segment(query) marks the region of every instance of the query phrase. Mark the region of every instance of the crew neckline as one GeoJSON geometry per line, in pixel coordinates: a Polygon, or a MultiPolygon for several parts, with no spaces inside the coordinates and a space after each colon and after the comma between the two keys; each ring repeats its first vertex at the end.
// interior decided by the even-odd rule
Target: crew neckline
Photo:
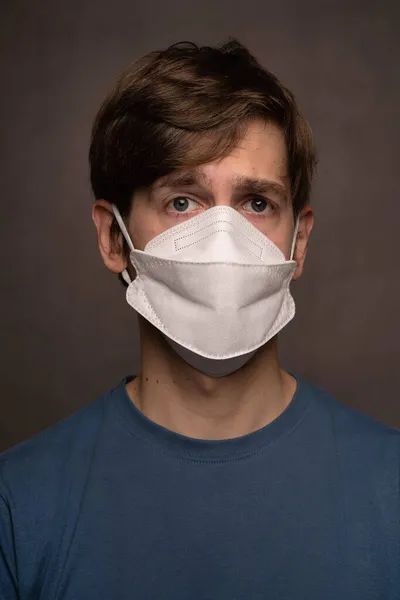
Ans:
{"type": "Polygon", "coordinates": [[[120,383],[112,392],[112,405],[117,412],[120,422],[128,432],[161,452],[178,456],[195,461],[208,462],[221,462],[241,459],[249,457],[259,453],[265,448],[289,434],[298,426],[306,414],[311,402],[312,395],[306,383],[291,373],[297,383],[295,392],[291,401],[284,411],[270,423],[255,431],[239,437],[217,440],[208,440],[189,437],[166,428],[150,419],[139,410],[129,397],[126,386],[136,376],[128,376],[123,378],[120,383]]]}

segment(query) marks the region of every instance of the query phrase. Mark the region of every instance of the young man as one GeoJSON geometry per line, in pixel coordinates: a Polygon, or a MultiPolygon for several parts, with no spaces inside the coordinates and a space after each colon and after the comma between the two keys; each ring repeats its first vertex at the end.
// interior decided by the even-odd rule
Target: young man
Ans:
{"type": "Polygon", "coordinates": [[[90,149],[91,179],[96,200],[93,211],[101,255],[108,269],[121,275],[127,286],[127,302],[139,313],[142,365],[139,376],[125,378],[115,389],[62,422],[1,456],[0,599],[5,600],[132,600],[339,600],[394,600],[400,598],[400,438],[399,433],[341,405],[321,391],[280,368],[277,356],[277,333],[295,316],[289,283],[301,275],[314,216],[308,200],[315,161],[311,133],[290,92],[234,40],[216,49],[183,43],[145,57],[125,72],[98,113],[90,149]]]}

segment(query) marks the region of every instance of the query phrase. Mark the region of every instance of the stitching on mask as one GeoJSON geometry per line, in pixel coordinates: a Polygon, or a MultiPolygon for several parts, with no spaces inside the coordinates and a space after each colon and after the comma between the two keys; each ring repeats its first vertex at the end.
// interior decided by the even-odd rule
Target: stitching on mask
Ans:
{"type": "MultiPolygon", "coordinates": [[[[212,226],[221,225],[228,225],[235,229],[239,233],[253,244],[258,246],[258,244],[249,238],[248,238],[240,231],[240,227],[238,227],[234,224],[233,224],[228,220],[221,220],[217,222],[214,221],[207,224],[202,228],[188,234],[179,236],[176,241],[183,239],[185,237],[189,237],[194,234],[203,231],[208,228],[212,226]]],[[[265,239],[268,240],[267,236],[257,236],[260,237],[260,245],[263,246],[265,239]]],[[[225,229],[222,230],[218,229],[212,233],[220,231],[228,231],[225,229]]]]}
{"type": "MultiPolygon", "coordinates": [[[[174,245],[176,251],[187,248],[196,244],[210,237],[216,233],[225,232],[229,233],[229,230],[225,229],[218,229],[218,231],[214,231],[202,237],[201,239],[193,241],[192,243],[188,243],[178,248],[177,245],[181,238],[174,240],[174,245]]],[[[241,234],[244,239],[256,246],[259,251],[259,254],[256,254],[251,248],[247,248],[249,252],[253,254],[253,255],[261,260],[262,252],[263,254],[263,249],[254,242],[242,234],[241,234]]],[[[185,236],[188,237],[190,236],[185,236]]]]}
{"type": "MultiPolygon", "coordinates": [[[[261,260],[262,260],[261,256],[267,247],[277,258],[282,259],[283,254],[266,235],[260,234],[260,239],[256,242],[245,235],[240,229],[230,223],[230,222],[226,220],[224,221],[220,221],[220,224],[225,224],[230,225],[247,241],[257,248],[260,252],[259,256],[250,248],[247,250],[261,260]]],[[[186,237],[190,237],[193,233],[197,233],[205,230],[215,223],[212,223],[200,229],[185,236],[181,236],[174,241],[175,250],[177,251],[188,247],[200,242],[210,236],[220,232],[225,232],[229,233],[229,230],[225,229],[218,229],[203,237],[199,240],[194,241],[190,244],[182,245],[179,249],[177,246],[178,242],[186,237]]]]}
{"type": "MultiPolygon", "coordinates": [[[[235,212],[232,216],[233,221],[240,219],[240,225],[232,224],[230,220],[223,221],[231,224],[236,228],[245,227],[250,234],[255,235],[260,239],[260,243],[263,244],[265,238],[269,239],[243,217],[242,217],[235,212]]],[[[169,239],[175,235],[176,235],[176,229],[174,232],[174,227],[160,234],[160,238],[157,242],[150,241],[149,245],[153,248],[158,247],[164,240],[169,239]]],[[[215,223],[215,219],[214,214],[209,214],[208,209],[200,216],[204,217],[205,222],[204,227],[207,227],[215,223]]],[[[192,218],[189,218],[187,222],[180,224],[181,229],[178,234],[194,227],[192,218]]],[[[218,213],[222,214],[226,213],[226,207],[218,207],[218,213]]]]}
{"type": "Polygon", "coordinates": [[[161,321],[158,317],[153,308],[144,290],[140,286],[139,291],[139,292],[142,297],[146,307],[150,313],[151,316],[153,317],[157,327],[159,328],[163,328],[163,325],[161,321]]]}
{"type": "MultiPolygon", "coordinates": [[[[267,263],[258,265],[253,265],[222,261],[219,264],[217,261],[203,262],[196,262],[184,263],[180,261],[172,259],[163,259],[149,255],[146,255],[146,263],[150,266],[172,266],[179,264],[182,268],[197,267],[197,265],[203,265],[227,264],[225,265],[256,270],[260,270],[268,268],[270,270],[286,270],[288,262],[276,265],[272,265],[267,263]]],[[[146,266],[145,262],[140,262],[139,260],[140,268],[144,271],[146,270],[146,266]]]]}
{"type": "MultiPolygon", "coordinates": [[[[182,343],[174,339],[172,335],[162,322],[157,315],[148,298],[145,292],[142,288],[139,288],[139,291],[142,297],[144,302],[147,309],[150,314],[149,316],[153,318],[155,322],[154,325],[163,333],[175,341],[182,346],[182,343]]],[[[190,347],[189,350],[195,351],[193,347],[190,347]]]]}

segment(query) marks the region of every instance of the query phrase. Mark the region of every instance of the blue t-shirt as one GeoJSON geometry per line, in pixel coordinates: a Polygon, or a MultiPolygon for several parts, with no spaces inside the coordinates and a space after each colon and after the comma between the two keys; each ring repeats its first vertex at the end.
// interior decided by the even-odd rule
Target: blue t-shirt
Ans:
{"type": "Polygon", "coordinates": [[[130,401],[125,388],[128,377],[116,388],[63,421],[1,455],[0,600],[246,600],[400,600],[400,433],[346,408],[320,390],[300,380],[294,398],[286,410],[269,425],[244,437],[219,441],[197,440],[169,431],[145,417],[130,401]]]}

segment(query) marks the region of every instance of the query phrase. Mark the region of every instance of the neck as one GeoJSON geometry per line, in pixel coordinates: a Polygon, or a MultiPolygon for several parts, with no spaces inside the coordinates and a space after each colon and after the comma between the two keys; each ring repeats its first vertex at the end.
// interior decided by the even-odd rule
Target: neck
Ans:
{"type": "Polygon", "coordinates": [[[276,337],[259,350],[247,364],[237,371],[227,376],[219,378],[210,377],[189,366],[172,350],[159,332],[144,320],[140,319],[142,366],[141,374],[127,385],[128,394],[138,409],[150,419],[168,429],[192,438],[203,439],[225,439],[243,436],[265,426],[279,416],[291,401],[296,387],[296,381],[278,366],[277,343],[276,337]]]}

